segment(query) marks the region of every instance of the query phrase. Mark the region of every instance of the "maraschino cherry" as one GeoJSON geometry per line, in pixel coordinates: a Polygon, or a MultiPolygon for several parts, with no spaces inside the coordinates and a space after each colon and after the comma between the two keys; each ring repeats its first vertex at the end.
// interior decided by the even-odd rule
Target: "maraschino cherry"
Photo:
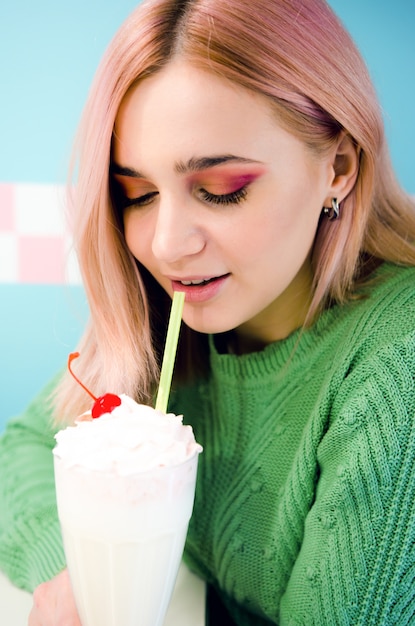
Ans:
{"type": "Polygon", "coordinates": [[[79,352],[69,353],[68,362],[68,367],[69,371],[73,377],[92,398],[95,401],[91,411],[92,418],[97,418],[106,413],[110,413],[113,409],[121,404],[121,400],[119,396],[111,393],[107,393],[100,397],[95,397],[90,391],[79,379],[74,373],[71,367],[72,361],[80,356],[79,352]]]}

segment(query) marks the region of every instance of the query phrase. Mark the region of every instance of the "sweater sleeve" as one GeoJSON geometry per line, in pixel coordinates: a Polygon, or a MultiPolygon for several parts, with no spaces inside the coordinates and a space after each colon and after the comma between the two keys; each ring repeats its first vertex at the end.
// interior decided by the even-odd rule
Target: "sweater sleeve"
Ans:
{"type": "Polygon", "coordinates": [[[317,458],[320,473],[314,503],[306,519],[302,545],[281,604],[281,625],[323,626],[335,624],[339,626],[408,626],[415,623],[415,339],[414,333],[404,338],[373,349],[370,355],[357,360],[350,369],[333,402],[330,424],[318,447],[317,458]]]}
{"type": "Polygon", "coordinates": [[[60,530],[57,514],[54,481],[52,448],[54,447],[54,431],[51,424],[51,413],[48,400],[51,392],[56,382],[56,378],[47,386],[29,406],[23,415],[10,421],[0,439],[0,567],[15,585],[31,592],[38,584],[51,578],[64,568],[65,563],[60,530]]]}

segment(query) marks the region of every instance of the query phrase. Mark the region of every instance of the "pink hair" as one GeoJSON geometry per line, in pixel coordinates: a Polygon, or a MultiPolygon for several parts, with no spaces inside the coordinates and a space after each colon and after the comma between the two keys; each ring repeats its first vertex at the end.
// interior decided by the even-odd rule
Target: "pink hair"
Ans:
{"type": "MultiPolygon", "coordinates": [[[[321,221],[313,249],[314,295],[309,314],[310,321],[329,303],[347,301],[375,263],[386,260],[415,265],[415,217],[412,203],[396,182],[389,160],[378,102],[364,63],[349,35],[324,0],[147,0],[141,4],[119,30],[102,61],[86,106],[77,141],[78,179],[72,205],[75,243],[91,313],[91,320],[79,347],[81,357],[76,364],[78,375],[96,396],[108,391],[127,393],[144,402],[149,402],[157,380],[161,341],[166,320],[166,304],[160,291],[138,267],[125,245],[122,221],[118,213],[109,175],[113,126],[122,99],[131,86],[160,70],[175,55],[199,67],[268,97],[279,121],[318,154],[324,153],[343,132],[352,137],[360,156],[359,174],[353,190],[342,203],[341,219],[336,222],[321,221]],[[158,323],[161,327],[160,337],[155,339],[158,323]]],[[[56,402],[58,419],[71,419],[90,404],[87,395],[66,376],[60,386],[56,402]]],[[[187,330],[187,341],[201,340],[196,333],[187,330]]],[[[196,358],[190,342],[190,360],[196,358]]]]}

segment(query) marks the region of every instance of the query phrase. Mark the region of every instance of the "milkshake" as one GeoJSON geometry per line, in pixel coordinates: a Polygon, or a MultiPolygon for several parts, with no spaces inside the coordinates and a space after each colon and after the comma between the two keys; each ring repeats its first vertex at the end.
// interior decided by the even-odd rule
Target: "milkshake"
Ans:
{"type": "Polygon", "coordinates": [[[73,427],[68,427],[57,434],[54,458],[58,509],[69,573],[82,626],[162,626],[181,560],[193,504],[198,456],[202,449],[195,441],[191,427],[183,425],[181,416],[164,413],[136,403],[129,397],[120,395],[120,404],[95,420],[88,414],[81,417],[73,427]]]}

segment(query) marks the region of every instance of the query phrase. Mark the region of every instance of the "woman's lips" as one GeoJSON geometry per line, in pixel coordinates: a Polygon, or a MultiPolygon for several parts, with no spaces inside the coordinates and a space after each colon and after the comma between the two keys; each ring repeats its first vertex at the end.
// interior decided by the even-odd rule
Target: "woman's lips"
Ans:
{"type": "Polygon", "coordinates": [[[208,278],[199,278],[183,279],[183,281],[172,279],[172,286],[174,291],[181,291],[185,293],[185,301],[193,303],[205,302],[216,296],[230,275],[231,274],[225,274],[220,276],[208,278]]]}

